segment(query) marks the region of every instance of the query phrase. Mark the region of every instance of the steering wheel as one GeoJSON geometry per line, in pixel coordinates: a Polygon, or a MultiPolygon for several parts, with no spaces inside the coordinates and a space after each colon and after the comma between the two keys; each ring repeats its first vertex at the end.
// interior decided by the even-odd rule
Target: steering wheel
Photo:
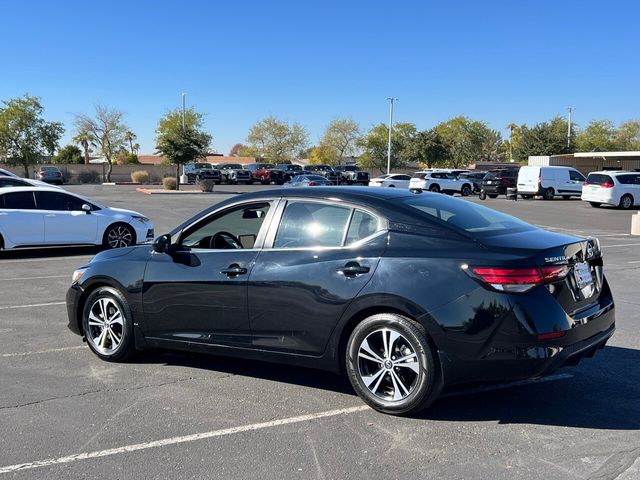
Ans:
{"type": "Polygon", "coordinates": [[[243,248],[239,239],[232,234],[225,231],[221,231],[212,236],[210,240],[209,249],[241,249],[243,248]]]}

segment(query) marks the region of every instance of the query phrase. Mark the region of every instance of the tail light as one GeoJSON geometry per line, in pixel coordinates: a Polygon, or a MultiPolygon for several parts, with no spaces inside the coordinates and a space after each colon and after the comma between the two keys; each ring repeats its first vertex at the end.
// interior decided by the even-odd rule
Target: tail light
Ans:
{"type": "Polygon", "coordinates": [[[586,180],[583,184],[583,186],[588,186],[589,184],[586,180]]]}
{"type": "Polygon", "coordinates": [[[552,332],[542,333],[537,336],[538,340],[542,341],[555,339],[563,337],[565,335],[565,331],[554,331],[556,332],[552,332]]]}
{"type": "Polygon", "coordinates": [[[317,183],[314,181],[312,181],[307,184],[310,186],[317,186],[317,183]]]}
{"type": "Polygon", "coordinates": [[[603,183],[599,185],[603,188],[613,188],[614,186],[614,184],[612,183],[603,183]]]}
{"type": "Polygon", "coordinates": [[[484,285],[494,290],[513,293],[523,293],[532,289],[537,286],[547,284],[562,279],[569,273],[570,268],[567,264],[557,266],[549,266],[522,268],[482,267],[477,267],[463,266],[463,269],[473,278],[477,280],[484,285]]]}

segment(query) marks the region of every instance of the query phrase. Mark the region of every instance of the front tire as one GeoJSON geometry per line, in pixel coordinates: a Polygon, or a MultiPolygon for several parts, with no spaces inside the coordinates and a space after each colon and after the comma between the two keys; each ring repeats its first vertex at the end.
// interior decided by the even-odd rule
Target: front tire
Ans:
{"type": "Polygon", "coordinates": [[[470,185],[466,184],[462,186],[461,191],[461,195],[467,197],[465,196],[469,196],[472,192],[472,189],[470,185]]]}
{"type": "Polygon", "coordinates": [[[620,209],[627,210],[633,207],[634,203],[634,201],[633,197],[629,194],[624,194],[621,198],[618,206],[620,209]]]}
{"type": "Polygon", "coordinates": [[[494,199],[498,197],[498,194],[488,194],[488,197],[494,199]]]}
{"type": "Polygon", "coordinates": [[[136,244],[135,231],[129,225],[123,224],[114,224],[107,228],[104,234],[103,241],[103,247],[107,249],[123,248],[136,244]]]}
{"type": "Polygon", "coordinates": [[[376,410],[385,413],[398,415],[415,413],[425,408],[435,400],[441,389],[438,381],[437,364],[434,353],[423,326],[399,315],[383,313],[374,315],[366,319],[356,326],[349,339],[346,351],[346,368],[352,386],[363,401],[376,410]]]}
{"type": "Polygon", "coordinates": [[[129,305],[122,293],[111,287],[101,287],[92,292],[86,300],[82,316],[83,331],[90,349],[100,358],[107,361],[123,361],[131,357],[135,352],[135,346],[133,330],[133,319],[129,305]]]}

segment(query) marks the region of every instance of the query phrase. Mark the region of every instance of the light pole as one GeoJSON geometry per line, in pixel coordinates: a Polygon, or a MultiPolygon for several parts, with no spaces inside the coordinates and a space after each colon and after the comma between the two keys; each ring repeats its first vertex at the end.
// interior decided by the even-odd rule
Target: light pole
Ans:
{"type": "Polygon", "coordinates": [[[182,93],[182,127],[184,131],[186,127],[186,93],[182,93]]]}
{"type": "Polygon", "coordinates": [[[391,145],[393,122],[393,115],[394,103],[399,99],[392,97],[387,97],[387,99],[390,103],[389,116],[388,139],[388,143],[387,166],[387,174],[390,174],[391,166],[391,145]]]}
{"type": "Polygon", "coordinates": [[[574,109],[572,106],[568,106],[570,107],[567,107],[568,113],[568,121],[567,140],[567,148],[570,148],[571,134],[571,119],[572,113],[574,109]]]}

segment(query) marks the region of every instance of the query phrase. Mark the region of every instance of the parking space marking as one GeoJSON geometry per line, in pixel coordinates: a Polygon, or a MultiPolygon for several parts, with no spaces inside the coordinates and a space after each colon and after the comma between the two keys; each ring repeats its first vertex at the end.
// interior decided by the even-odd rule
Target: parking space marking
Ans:
{"type": "Polygon", "coordinates": [[[64,305],[67,303],[65,302],[49,302],[51,303],[31,304],[27,305],[5,306],[0,306],[0,310],[18,309],[23,308],[39,307],[50,306],[64,305]]]}
{"type": "Polygon", "coordinates": [[[0,354],[0,358],[5,358],[25,356],[32,355],[44,354],[49,353],[66,351],[73,350],[82,349],[86,348],[85,345],[77,345],[79,346],[65,347],[55,348],[36,351],[31,351],[14,353],[10,353],[0,354]]]}
{"type": "Polygon", "coordinates": [[[80,453],[71,455],[0,467],[0,474],[8,473],[69,463],[78,461],[115,455],[179,444],[252,431],[309,421],[370,410],[365,404],[360,406],[338,409],[252,424],[189,435],[172,437],[148,442],[128,445],[109,449],[80,453]]]}
{"type": "Polygon", "coordinates": [[[628,243],[630,244],[626,244],[608,245],[601,245],[601,248],[613,248],[622,247],[635,246],[639,246],[640,244],[640,243],[628,243]]]}
{"type": "Polygon", "coordinates": [[[48,276],[42,276],[26,277],[4,278],[0,278],[0,281],[12,281],[31,280],[44,279],[65,278],[70,277],[70,275],[52,275],[48,276]]]}

